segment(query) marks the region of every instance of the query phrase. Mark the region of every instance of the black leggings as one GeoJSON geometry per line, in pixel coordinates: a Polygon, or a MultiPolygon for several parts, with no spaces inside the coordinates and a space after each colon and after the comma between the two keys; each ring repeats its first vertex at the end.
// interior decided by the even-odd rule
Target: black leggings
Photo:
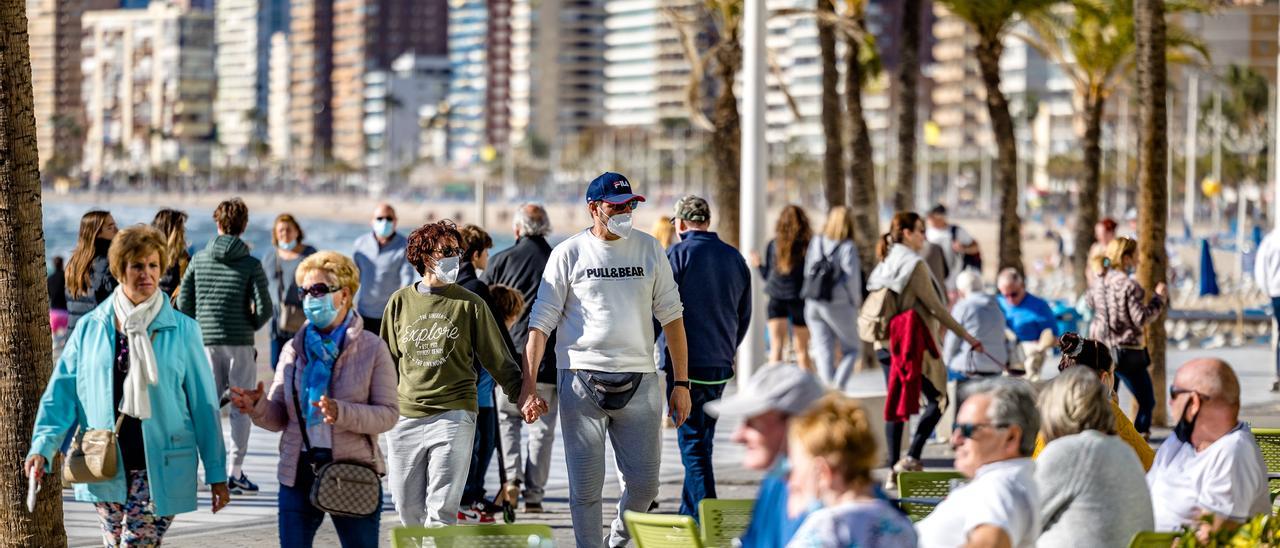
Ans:
{"type": "MultiPolygon", "coordinates": [[[[940,405],[942,394],[927,378],[922,378],[921,388],[927,402],[912,439],[907,455],[916,459],[920,459],[925,445],[929,437],[933,432],[942,416],[940,405]]],[[[886,439],[888,446],[886,453],[889,459],[889,466],[894,465],[900,459],[902,440],[906,426],[906,422],[886,422],[886,439]]],[[[877,353],[887,384],[891,364],[889,353],[882,350],[877,353]]]]}

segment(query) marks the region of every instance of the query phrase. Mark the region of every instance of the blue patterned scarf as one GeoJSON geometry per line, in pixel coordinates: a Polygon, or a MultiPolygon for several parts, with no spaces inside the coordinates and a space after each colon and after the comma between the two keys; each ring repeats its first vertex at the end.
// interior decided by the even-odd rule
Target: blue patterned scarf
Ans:
{"type": "Polygon", "coordinates": [[[323,333],[309,322],[304,331],[304,346],[307,358],[307,365],[304,375],[302,389],[305,404],[306,422],[309,428],[323,425],[323,413],[314,404],[320,401],[321,397],[328,395],[334,366],[343,346],[347,329],[353,314],[349,312],[343,322],[328,333],[323,333]]]}

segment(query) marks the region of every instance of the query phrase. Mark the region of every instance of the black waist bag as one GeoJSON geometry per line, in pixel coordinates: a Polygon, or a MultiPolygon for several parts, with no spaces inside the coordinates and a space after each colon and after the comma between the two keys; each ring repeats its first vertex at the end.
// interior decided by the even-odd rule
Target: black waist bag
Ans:
{"type": "Polygon", "coordinates": [[[598,406],[605,410],[616,410],[624,408],[636,393],[643,379],[644,373],[608,373],[596,371],[580,370],[575,370],[574,374],[584,385],[598,406]]]}

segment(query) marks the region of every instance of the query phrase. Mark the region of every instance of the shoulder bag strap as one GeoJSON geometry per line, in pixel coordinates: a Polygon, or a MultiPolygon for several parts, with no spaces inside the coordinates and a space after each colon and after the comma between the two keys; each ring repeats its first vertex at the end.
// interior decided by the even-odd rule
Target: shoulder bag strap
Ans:
{"type": "Polygon", "coordinates": [[[306,419],[301,406],[298,394],[297,375],[297,367],[296,362],[290,366],[294,367],[291,374],[290,386],[292,390],[293,397],[292,398],[294,405],[305,450],[309,453],[311,450],[307,428],[306,419]]]}

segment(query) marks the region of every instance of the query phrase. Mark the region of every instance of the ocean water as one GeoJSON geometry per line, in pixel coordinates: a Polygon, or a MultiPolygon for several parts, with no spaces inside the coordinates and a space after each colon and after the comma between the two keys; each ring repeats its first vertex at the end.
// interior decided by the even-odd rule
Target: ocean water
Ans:
{"type": "MultiPolygon", "coordinates": [[[[113,205],[95,205],[64,203],[45,203],[43,207],[43,223],[47,261],[56,255],[68,259],[75,246],[82,214],[94,208],[110,211],[121,229],[139,223],[149,224],[158,208],[152,207],[113,205]]],[[[347,255],[351,254],[354,240],[371,229],[367,224],[336,221],[328,219],[295,215],[304,232],[304,242],[321,250],[333,250],[347,255]]],[[[250,210],[250,221],[243,238],[250,247],[254,256],[260,258],[271,249],[271,225],[279,211],[250,210]]],[[[187,241],[199,251],[217,234],[212,217],[212,209],[188,208],[187,241]]],[[[501,233],[490,233],[495,243],[490,253],[495,253],[512,245],[515,239],[505,231],[501,233]]],[[[407,236],[412,227],[401,226],[398,231],[407,236]]]]}

